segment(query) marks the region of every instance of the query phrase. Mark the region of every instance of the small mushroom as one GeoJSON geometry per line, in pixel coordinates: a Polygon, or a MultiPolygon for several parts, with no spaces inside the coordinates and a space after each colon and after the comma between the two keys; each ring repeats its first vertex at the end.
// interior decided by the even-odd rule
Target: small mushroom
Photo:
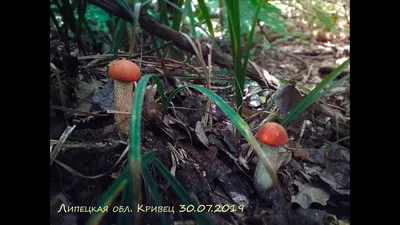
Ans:
{"type": "MultiPolygon", "coordinates": [[[[116,60],[110,63],[108,69],[108,73],[114,80],[114,110],[122,112],[131,112],[133,96],[134,94],[133,89],[134,85],[133,83],[140,79],[141,75],[140,69],[136,64],[129,60],[123,59],[121,60],[116,60]]],[[[119,131],[125,134],[129,134],[130,120],[130,114],[126,114],[116,113],[114,118],[117,127],[119,131]]]]}
{"type": "MultiPolygon", "coordinates": [[[[268,122],[259,128],[257,134],[257,138],[261,147],[265,152],[269,160],[272,164],[276,171],[283,165],[289,162],[291,158],[290,152],[280,146],[285,145],[288,141],[288,135],[284,127],[278,123],[272,122],[268,122]]],[[[263,163],[259,161],[257,164],[254,177],[256,190],[261,193],[266,190],[273,186],[273,181],[263,163]]]]}

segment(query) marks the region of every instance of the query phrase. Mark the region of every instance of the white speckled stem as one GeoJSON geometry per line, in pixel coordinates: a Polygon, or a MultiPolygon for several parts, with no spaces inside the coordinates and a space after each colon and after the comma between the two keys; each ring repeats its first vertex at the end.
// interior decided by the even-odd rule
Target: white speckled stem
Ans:
{"type": "MultiPolygon", "coordinates": [[[[275,171],[276,171],[282,166],[289,162],[291,158],[291,153],[289,152],[283,151],[285,152],[280,152],[281,147],[277,146],[271,146],[266,144],[260,143],[260,145],[267,157],[271,163],[272,167],[274,167],[275,171]]],[[[266,168],[264,164],[265,163],[263,163],[259,161],[256,167],[255,173],[254,176],[255,187],[257,191],[261,193],[266,190],[272,187],[273,187],[273,181],[266,168]]]]}
{"type": "MultiPolygon", "coordinates": [[[[256,190],[261,193],[266,190],[272,187],[273,186],[273,182],[271,177],[265,167],[264,163],[260,162],[260,159],[257,164],[254,176],[254,182],[256,190]]],[[[272,164],[272,167],[273,165],[275,172],[278,168],[276,166],[276,157],[274,157],[275,153],[278,151],[278,147],[265,145],[260,144],[264,152],[272,164]]]]}
{"type": "MultiPolygon", "coordinates": [[[[131,112],[133,96],[133,83],[131,82],[123,82],[116,80],[114,80],[114,110],[124,112],[131,112]]],[[[130,114],[122,114],[116,113],[114,117],[117,128],[120,132],[125,134],[127,135],[129,134],[130,118],[130,114]]]]}

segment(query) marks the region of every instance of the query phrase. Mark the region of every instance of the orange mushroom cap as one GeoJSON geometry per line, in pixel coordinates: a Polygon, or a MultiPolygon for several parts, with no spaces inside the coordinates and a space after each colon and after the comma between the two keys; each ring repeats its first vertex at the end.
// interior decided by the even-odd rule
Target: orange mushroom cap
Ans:
{"type": "Polygon", "coordinates": [[[108,68],[108,72],[110,76],[114,79],[121,81],[129,82],[133,82],[139,80],[141,75],[140,69],[139,68],[136,64],[129,60],[123,59],[121,60],[117,60],[110,63],[108,68]]]}
{"type": "Polygon", "coordinates": [[[277,123],[273,122],[268,122],[259,128],[259,129],[257,133],[257,138],[262,142],[269,145],[276,146],[280,146],[285,145],[288,141],[288,135],[284,127],[281,125],[277,123]]]}

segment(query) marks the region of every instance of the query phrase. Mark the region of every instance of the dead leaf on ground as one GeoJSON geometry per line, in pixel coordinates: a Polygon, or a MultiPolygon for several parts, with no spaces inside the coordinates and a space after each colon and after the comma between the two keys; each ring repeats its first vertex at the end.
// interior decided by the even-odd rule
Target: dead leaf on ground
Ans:
{"type": "Polygon", "coordinates": [[[201,142],[207,147],[209,147],[209,141],[205,133],[202,125],[200,121],[197,121],[195,131],[196,135],[201,142]]]}
{"type": "Polygon", "coordinates": [[[147,86],[145,90],[145,94],[143,104],[143,116],[145,119],[153,121],[161,118],[161,115],[164,109],[160,103],[156,102],[155,97],[155,96],[157,92],[157,85],[155,84],[151,86],[147,86]]]}
{"type": "Polygon", "coordinates": [[[96,80],[92,79],[89,83],[85,81],[81,80],[77,82],[77,85],[75,89],[76,96],[78,99],[78,106],[77,110],[89,112],[93,106],[90,102],[95,91],[99,90],[99,88],[103,85],[101,81],[96,80]]]}
{"type": "Polygon", "coordinates": [[[257,111],[249,109],[245,107],[243,107],[242,111],[242,115],[245,120],[248,120],[257,116],[262,113],[264,112],[262,111],[257,111]]]}
{"type": "Polygon", "coordinates": [[[280,87],[276,90],[275,94],[274,99],[276,105],[279,109],[279,113],[281,116],[285,116],[290,113],[290,112],[302,99],[302,97],[300,93],[296,88],[296,82],[292,80],[286,83],[282,83],[280,87]]]}
{"type": "Polygon", "coordinates": [[[323,189],[316,187],[312,186],[309,184],[305,184],[305,185],[295,180],[294,184],[298,186],[299,190],[298,194],[292,198],[292,202],[298,203],[302,208],[309,208],[309,206],[313,203],[318,203],[324,206],[326,205],[328,200],[329,200],[330,194],[323,189]]]}
{"type": "Polygon", "coordinates": [[[350,190],[349,188],[345,188],[341,185],[335,181],[334,177],[330,176],[327,172],[326,170],[318,174],[319,178],[326,183],[329,184],[332,189],[336,192],[340,194],[346,195],[350,195],[350,190]]]}
{"type": "Polygon", "coordinates": [[[235,138],[233,133],[231,129],[229,129],[229,125],[228,123],[227,129],[222,130],[221,132],[223,137],[223,141],[227,144],[228,147],[231,152],[236,152],[236,141],[235,143],[236,138],[235,138]]]}
{"type": "Polygon", "coordinates": [[[314,162],[314,161],[310,156],[308,152],[299,150],[292,150],[293,152],[293,156],[296,158],[298,158],[312,162],[314,162]]]}

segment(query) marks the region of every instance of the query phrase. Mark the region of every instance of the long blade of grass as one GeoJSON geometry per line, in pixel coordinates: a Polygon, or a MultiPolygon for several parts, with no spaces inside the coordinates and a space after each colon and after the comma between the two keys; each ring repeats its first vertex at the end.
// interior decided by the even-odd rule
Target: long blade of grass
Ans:
{"type": "Polygon", "coordinates": [[[129,137],[130,149],[128,156],[128,163],[130,170],[130,177],[134,185],[134,191],[133,189],[134,197],[134,206],[140,203],[141,199],[141,116],[146,85],[151,77],[157,85],[163,104],[165,100],[164,93],[161,83],[158,77],[154,75],[146,75],[140,79],[136,88],[133,100],[131,113],[129,137]]]}
{"type": "MultiPolygon", "coordinates": [[[[181,199],[184,204],[187,205],[191,205],[195,206],[196,209],[198,205],[198,204],[190,198],[189,194],[187,193],[185,189],[180,183],[169,171],[163,164],[161,161],[156,158],[154,162],[155,167],[159,170],[162,175],[167,181],[171,186],[172,188],[181,199]]],[[[212,224],[210,220],[202,213],[196,212],[192,212],[193,216],[200,225],[207,225],[212,224]]]]}
{"type": "MultiPolygon", "coordinates": [[[[162,200],[156,184],[154,180],[148,167],[146,166],[147,167],[143,167],[143,174],[144,178],[147,183],[155,203],[158,206],[163,206],[162,200]]],[[[167,225],[168,223],[167,218],[164,212],[162,211],[159,215],[161,219],[163,225],[167,225]]]]}
{"type": "Polygon", "coordinates": [[[77,23],[76,26],[76,38],[78,38],[80,40],[81,31],[82,27],[84,24],[85,19],[85,15],[87,7],[87,2],[84,0],[79,0],[77,5],[78,17],[77,23]]]}
{"type": "MultiPolygon", "coordinates": [[[[129,209],[133,209],[132,204],[133,193],[132,192],[133,188],[133,184],[129,181],[131,179],[127,179],[127,182],[125,187],[123,191],[122,192],[122,197],[120,201],[120,206],[123,206],[124,210],[127,206],[128,208],[129,209]]],[[[120,213],[120,216],[118,217],[117,224],[120,225],[128,225],[132,224],[132,216],[133,214],[129,212],[125,213],[120,213]]]]}
{"type": "Polygon", "coordinates": [[[117,2],[118,3],[124,8],[126,12],[127,12],[132,16],[130,17],[135,18],[134,13],[127,2],[124,0],[116,0],[117,2]]]}
{"type": "Polygon", "coordinates": [[[350,58],[349,58],[327,76],[322,81],[319,85],[312,90],[308,95],[304,97],[300,103],[286,116],[282,122],[282,125],[285,126],[288,122],[296,117],[309,106],[317,100],[321,95],[320,96],[322,88],[323,89],[338,76],[339,76],[342,71],[348,66],[350,62],[350,58]]]}
{"type": "Polygon", "coordinates": [[[245,53],[243,61],[243,70],[246,71],[248,62],[248,59],[250,54],[250,50],[252,47],[252,43],[254,35],[255,28],[256,26],[260,11],[264,2],[260,0],[258,6],[254,15],[250,32],[248,38],[246,46],[245,53]]]}
{"type": "Polygon", "coordinates": [[[132,23],[132,32],[130,40],[129,57],[130,58],[131,58],[134,52],[135,46],[135,40],[137,29],[137,24],[139,20],[139,15],[141,6],[141,2],[133,3],[132,1],[132,4],[134,4],[134,19],[132,23]]]}
{"type": "MultiPolygon", "coordinates": [[[[180,26],[182,21],[182,16],[183,10],[181,8],[184,2],[184,0],[178,0],[177,5],[175,5],[179,8],[174,8],[174,16],[172,28],[177,31],[179,31],[180,26]]],[[[166,2],[168,2],[167,0],[166,2]]]]}
{"type": "Polygon", "coordinates": [[[182,13],[184,13],[184,10],[181,8],[184,2],[184,0],[178,0],[178,2],[179,3],[175,4],[172,2],[168,0],[164,0],[165,2],[177,10],[182,13]]]}
{"type": "Polygon", "coordinates": [[[198,0],[199,7],[201,11],[206,23],[210,34],[213,39],[215,37],[213,27],[211,21],[210,15],[204,0],[198,0]]]}
{"type": "Polygon", "coordinates": [[[192,9],[191,0],[186,0],[185,5],[185,14],[189,17],[190,25],[192,30],[192,34],[195,40],[197,39],[196,26],[192,9]]]}
{"type": "Polygon", "coordinates": [[[62,0],[62,8],[60,8],[60,10],[63,14],[63,18],[66,23],[74,34],[76,33],[76,23],[74,15],[74,11],[69,0],[62,0]]]}
{"type": "Polygon", "coordinates": [[[160,12],[159,19],[160,17],[160,22],[163,24],[168,26],[168,13],[166,3],[164,0],[158,0],[159,8],[160,12]]]}
{"type": "Polygon", "coordinates": [[[239,1],[233,1],[227,0],[226,3],[228,15],[228,21],[231,40],[234,70],[233,72],[235,80],[235,88],[236,92],[235,94],[236,102],[236,106],[239,114],[241,114],[242,110],[243,97],[244,81],[244,77],[242,65],[241,41],[240,20],[239,1]]]}
{"type": "Polygon", "coordinates": [[[113,41],[112,45],[113,53],[115,56],[116,58],[116,53],[117,55],[119,49],[121,45],[122,40],[126,32],[126,21],[122,19],[118,19],[118,22],[115,28],[115,31],[113,37],[113,41]]]}
{"type": "MultiPolygon", "coordinates": [[[[98,209],[102,209],[92,212],[92,213],[87,223],[89,225],[96,225],[100,224],[100,222],[107,211],[105,207],[109,208],[120,193],[126,186],[128,181],[129,169],[127,166],[120,174],[119,176],[102,196],[99,201],[97,210],[98,209]]],[[[155,159],[154,152],[155,151],[151,151],[146,153],[143,155],[143,166],[147,166],[150,163],[155,159]]]]}
{"type": "Polygon", "coordinates": [[[304,107],[307,108],[314,102],[315,102],[321,97],[325,95],[330,91],[336,87],[344,81],[350,78],[350,74],[347,74],[347,75],[343,77],[337,81],[333,83],[323,90],[320,94],[315,96],[315,97],[304,107]]]}

